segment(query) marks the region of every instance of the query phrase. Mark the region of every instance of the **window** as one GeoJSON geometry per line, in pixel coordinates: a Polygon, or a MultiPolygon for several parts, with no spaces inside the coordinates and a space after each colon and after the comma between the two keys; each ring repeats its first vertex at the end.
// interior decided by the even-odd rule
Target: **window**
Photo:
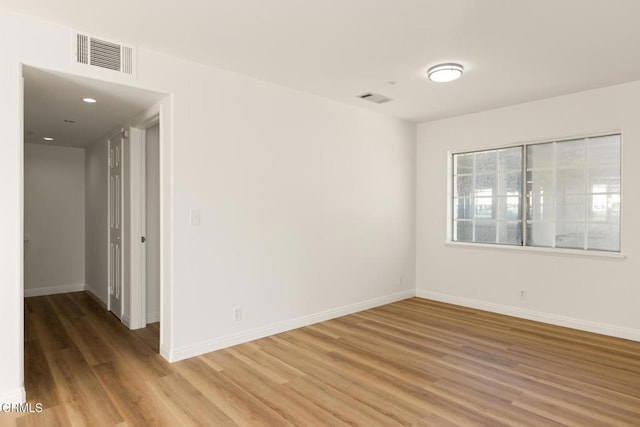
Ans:
{"type": "Polygon", "coordinates": [[[454,215],[453,240],[458,241],[522,245],[521,204],[522,147],[509,148],[454,155],[454,180],[453,209],[454,215]]]}
{"type": "Polygon", "coordinates": [[[607,251],[620,251],[620,134],[520,146],[501,149],[453,154],[452,241],[607,251]]]}

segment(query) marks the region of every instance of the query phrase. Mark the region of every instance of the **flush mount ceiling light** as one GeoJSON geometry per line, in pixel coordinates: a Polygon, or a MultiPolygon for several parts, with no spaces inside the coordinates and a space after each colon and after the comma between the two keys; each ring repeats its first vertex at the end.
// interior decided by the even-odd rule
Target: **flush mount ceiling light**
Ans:
{"type": "Polygon", "coordinates": [[[83,100],[85,103],[95,103],[97,102],[96,99],[88,97],[83,98],[83,100]]]}
{"type": "Polygon", "coordinates": [[[55,139],[52,137],[43,137],[43,140],[48,141],[52,141],[55,139]]]}
{"type": "Polygon", "coordinates": [[[436,82],[449,82],[457,79],[461,77],[465,68],[462,65],[454,63],[445,63],[436,65],[428,69],[427,74],[430,80],[436,82]]]}

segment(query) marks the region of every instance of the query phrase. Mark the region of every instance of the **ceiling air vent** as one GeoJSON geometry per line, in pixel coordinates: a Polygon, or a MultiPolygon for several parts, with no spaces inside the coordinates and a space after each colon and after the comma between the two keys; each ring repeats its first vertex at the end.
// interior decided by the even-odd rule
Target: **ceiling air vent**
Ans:
{"type": "Polygon", "coordinates": [[[133,75],[135,68],[135,48],[115,42],[107,40],[90,35],[76,32],[74,42],[74,59],[76,63],[115,71],[127,75],[133,75]]]}
{"type": "Polygon", "coordinates": [[[358,96],[359,98],[378,104],[386,103],[387,102],[392,101],[392,99],[382,95],[369,92],[358,96]]]}

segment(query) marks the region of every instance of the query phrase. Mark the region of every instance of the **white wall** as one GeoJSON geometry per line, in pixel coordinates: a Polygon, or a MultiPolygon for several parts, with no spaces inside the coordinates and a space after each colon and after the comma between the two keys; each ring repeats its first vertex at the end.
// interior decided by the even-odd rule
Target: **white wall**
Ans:
{"type": "Polygon", "coordinates": [[[160,127],[156,124],[146,130],[145,144],[146,168],[146,189],[145,193],[146,211],[146,291],[147,323],[158,322],[160,314],[160,167],[160,127]]]}
{"type": "Polygon", "coordinates": [[[608,334],[640,340],[640,329],[638,272],[640,268],[640,227],[635,219],[640,217],[640,194],[635,187],[640,180],[640,169],[634,163],[640,157],[640,81],[616,86],[444,120],[420,124],[418,130],[417,289],[418,295],[608,334]],[[477,247],[446,245],[447,211],[447,151],[457,152],[503,145],[587,135],[620,130],[623,136],[622,185],[622,246],[625,259],[603,258],[584,256],[563,256],[556,253],[491,249],[477,247]],[[520,289],[527,289],[527,300],[520,300],[520,289]]]}
{"type": "Polygon", "coordinates": [[[24,279],[25,296],[32,296],[84,290],[85,271],[84,266],[84,234],[85,199],[84,176],[84,149],[50,146],[38,144],[25,144],[24,197],[25,260],[24,279]]]}
{"type": "MultiPolygon", "coordinates": [[[[163,210],[163,270],[161,351],[172,360],[414,294],[415,125],[342,104],[142,49],[138,50],[138,78],[134,85],[172,94],[162,111],[173,110],[172,120],[164,122],[161,145],[163,210]],[[188,225],[189,209],[200,209],[203,218],[200,226],[188,225]],[[232,318],[233,307],[243,307],[243,320],[235,323],[232,318]]],[[[0,352],[0,397],[19,395],[22,385],[21,239],[21,182],[20,63],[66,71],[78,70],[70,65],[71,29],[8,13],[0,13],[0,39],[13,41],[2,44],[0,68],[0,122],[4,150],[0,160],[0,196],[8,208],[0,210],[0,277],[4,292],[0,304],[0,321],[6,333],[0,352]]]]}
{"type": "Polygon", "coordinates": [[[413,292],[414,177],[415,127],[411,124],[236,75],[172,60],[144,51],[139,70],[158,86],[168,85],[174,96],[173,198],[173,257],[174,358],[180,358],[321,318],[312,316],[379,298],[413,292]],[[201,226],[189,226],[189,209],[201,210],[201,226]],[[242,322],[232,322],[233,307],[241,307],[244,313],[242,322]],[[175,75],[186,77],[176,81],[175,75]]]}
{"type": "Polygon", "coordinates": [[[108,178],[108,155],[107,140],[102,140],[86,147],[85,152],[85,197],[86,205],[85,228],[85,273],[86,289],[95,295],[106,305],[108,296],[108,217],[108,196],[107,192],[108,178]]]}

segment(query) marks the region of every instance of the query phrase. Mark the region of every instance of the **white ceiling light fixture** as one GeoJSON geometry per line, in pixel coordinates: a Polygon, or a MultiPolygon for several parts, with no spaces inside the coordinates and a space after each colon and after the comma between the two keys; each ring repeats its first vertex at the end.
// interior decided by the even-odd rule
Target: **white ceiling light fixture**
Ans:
{"type": "Polygon", "coordinates": [[[453,81],[458,79],[462,76],[464,69],[462,65],[455,63],[445,63],[436,65],[428,69],[427,74],[430,80],[436,82],[441,83],[453,81]]]}
{"type": "Polygon", "coordinates": [[[43,140],[48,141],[52,141],[55,139],[52,137],[43,137],[43,140]]]}
{"type": "Polygon", "coordinates": [[[92,104],[97,102],[97,100],[93,98],[88,97],[84,97],[86,98],[83,98],[83,100],[85,103],[89,103],[92,104]]]}

